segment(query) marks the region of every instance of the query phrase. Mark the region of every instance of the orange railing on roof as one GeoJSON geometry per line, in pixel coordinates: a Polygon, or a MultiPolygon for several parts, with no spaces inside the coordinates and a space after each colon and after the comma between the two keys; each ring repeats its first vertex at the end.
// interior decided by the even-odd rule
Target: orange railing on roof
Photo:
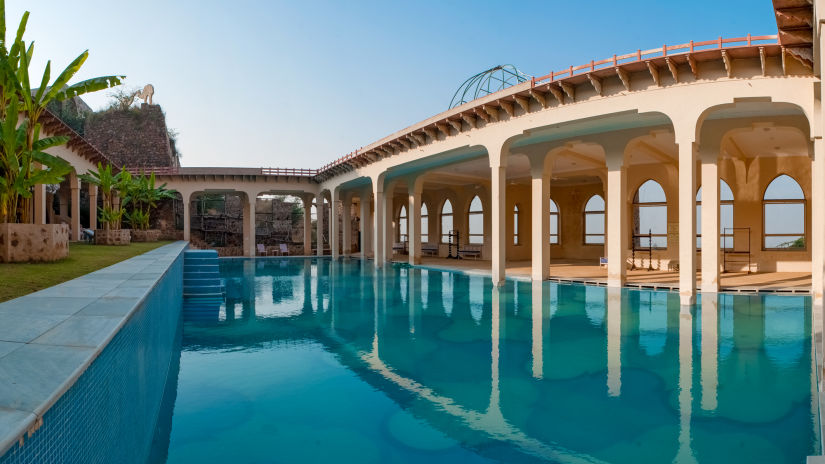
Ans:
{"type": "Polygon", "coordinates": [[[173,166],[149,166],[147,167],[126,167],[125,170],[131,173],[136,175],[143,174],[151,174],[153,173],[157,175],[172,175],[178,173],[178,168],[173,166]]]}
{"type": "Polygon", "coordinates": [[[313,177],[318,174],[319,170],[317,169],[306,169],[284,168],[261,168],[261,175],[286,176],[300,176],[313,177]]]}

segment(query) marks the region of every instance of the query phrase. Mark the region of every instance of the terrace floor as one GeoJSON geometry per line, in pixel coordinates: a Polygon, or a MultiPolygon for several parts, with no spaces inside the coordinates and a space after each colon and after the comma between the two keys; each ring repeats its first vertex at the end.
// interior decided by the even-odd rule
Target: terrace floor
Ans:
{"type": "MultiPolygon", "coordinates": [[[[722,274],[720,284],[722,291],[752,292],[809,293],[811,285],[811,272],[760,272],[754,273],[732,272],[722,274]]],[[[571,281],[598,284],[606,284],[607,270],[589,261],[577,260],[552,260],[550,274],[552,280],[571,281]]],[[[668,289],[678,289],[678,271],[664,271],[628,270],[626,286],[668,289]]],[[[428,257],[423,257],[421,265],[426,267],[464,270],[469,272],[489,275],[491,268],[491,261],[466,259],[462,260],[428,257]]],[[[530,278],[531,265],[530,261],[507,261],[506,275],[518,278],[530,278]]],[[[697,287],[701,282],[701,272],[697,272],[697,287]]],[[[406,261],[402,258],[397,256],[396,261],[406,261]]]]}

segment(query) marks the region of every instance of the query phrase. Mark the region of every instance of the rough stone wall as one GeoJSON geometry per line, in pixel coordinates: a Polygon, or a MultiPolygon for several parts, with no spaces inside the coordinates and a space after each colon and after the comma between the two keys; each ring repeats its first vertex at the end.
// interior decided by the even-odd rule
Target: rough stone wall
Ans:
{"type": "Polygon", "coordinates": [[[103,152],[116,166],[139,167],[162,166],[178,166],[178,159],[173,153],[168,135],[164,114],[158,105],[142,104],[140,108],[134,108],[127,110],[111,110],[90,115],[86,121],[84,136],[89,142],[103,152]]]}

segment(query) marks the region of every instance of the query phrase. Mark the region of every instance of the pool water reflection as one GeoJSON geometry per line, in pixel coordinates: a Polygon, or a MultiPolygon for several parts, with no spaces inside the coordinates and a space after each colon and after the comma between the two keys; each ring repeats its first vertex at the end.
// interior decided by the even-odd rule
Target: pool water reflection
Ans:
{"type": "Polygon", "coordinates": [[[168,462],[520,462],[711,463],[746,462],[801,463],[820,448],[812,351],[810,299],[802,296],[732,295],[705,296],[693,311],[680,311],[678,294],[551,283],[510,282],[496,289],[489,278],[393,266],[375,272],[371,262],[304,259],[222,259],[221,270],[227,281],[227,303],[184,325],[179,377],[168,451],[168,462]]]}

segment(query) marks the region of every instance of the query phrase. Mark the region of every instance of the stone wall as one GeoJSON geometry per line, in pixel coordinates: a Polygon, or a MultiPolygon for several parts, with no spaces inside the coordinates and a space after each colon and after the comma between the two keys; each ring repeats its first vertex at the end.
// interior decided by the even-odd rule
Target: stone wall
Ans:
{"type": "Polygon", "coordinates": [[[160,166],[179,166],[178,160],[173,151],[168,134],[164,114],[160,106],[143,104],[140,108],[133,108],[126,110],[110,110],[90,115],[86,120],[85,131],[85,138],[102,152],[117,166],[139,167],[160,166]]]}

